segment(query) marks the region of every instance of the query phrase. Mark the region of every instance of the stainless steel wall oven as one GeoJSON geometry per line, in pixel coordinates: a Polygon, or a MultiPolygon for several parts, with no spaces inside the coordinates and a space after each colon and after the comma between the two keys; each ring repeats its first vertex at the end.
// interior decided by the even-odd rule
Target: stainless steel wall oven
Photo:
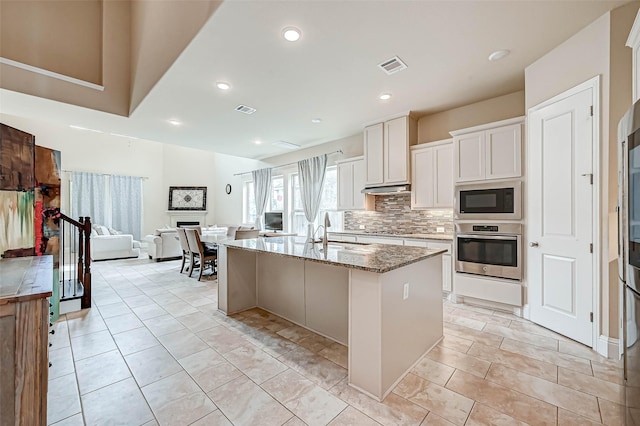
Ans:
{"type": "Polygon", "coordinates": [[[518,220],[522,219],[522,182],[517,180],[511,181],[480,183],[463,183],[456,185],[455,192],[455,201],[454,214],[456,219],[487,220],[518,220]]]}
{"type": "Polygon", "coordinates": [[[455,223],[456,239],[456,250],[455,271],[461,273],[467,273],[516,280],[521,280],[523,272],[522,263],[522,224],[516,223],[493,223],[489,224],[455,223]]]}

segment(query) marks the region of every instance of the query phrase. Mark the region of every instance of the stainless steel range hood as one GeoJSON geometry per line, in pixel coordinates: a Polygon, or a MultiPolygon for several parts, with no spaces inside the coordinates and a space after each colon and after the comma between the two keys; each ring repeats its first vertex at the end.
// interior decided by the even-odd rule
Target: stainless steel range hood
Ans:
{"type": "Polygon", "coordinates": [[[375,187],[368,187],[363,189],[360,193],[367,194],[380,195],[389,194],[406,193],[411,191],[411,184],[404,184],[402,185],[385,186],[375,187]]]}

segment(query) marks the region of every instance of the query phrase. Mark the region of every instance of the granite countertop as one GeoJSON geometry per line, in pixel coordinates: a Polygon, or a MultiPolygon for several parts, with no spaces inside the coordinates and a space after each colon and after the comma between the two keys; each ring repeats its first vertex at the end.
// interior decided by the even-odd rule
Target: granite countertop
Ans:
{"type": "Polygon", "coordinates": [[[384,273],[446,252],[446,250],[392,245],[374,244],[340,243],[329,243],[327,252],[323,252],[322,243],[305,244],[305,238],[289,236],[240,240],[229,240],[218,243],[231,248],[262,252],[291,257],[322,263],[379,273],[384,273]]]}
{"type": "Polygon", "coordinates": [[[52,256],[46,256],[20,257],[0,260],[0,305],[17,302],[49,297],[52,295],[53,278],[53,263],[52,256]]]}
{"type": "Polygon", "coordinates": [[[422,233],[404,234],[382,233],[377,233],[361,231],[333,231],[329,230],[329,234],[360,235],[364,236],[381,237],[390,237],[402,238],[438,240],[449,241],[449,242],[453,241],[453,234],[443,233],[422,233]]]}

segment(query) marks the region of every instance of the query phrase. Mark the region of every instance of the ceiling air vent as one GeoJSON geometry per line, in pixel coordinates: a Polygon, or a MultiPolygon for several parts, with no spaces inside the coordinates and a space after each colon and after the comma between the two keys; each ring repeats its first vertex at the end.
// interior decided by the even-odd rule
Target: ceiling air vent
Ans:
{"type": "Polygon", "coordinates": [[[272,145],[287,149],[292,150],[294,150],[299,148],[302,146],[285,141],[279,140],[272,143],[274,144],[272,145]]]}
{"type": "Polygon", "coordinates": [[[235,110],[246,114],[252,114],[256,112],[256,109],[245,105],[240,105],[236,107],[235,110]]]}
{"type": "Polygon", "coordinates": [[[378,65],[383,71],[389,75],[396,73],[407,68],[407,65],[398,57],[396,56],[378,65]]]}

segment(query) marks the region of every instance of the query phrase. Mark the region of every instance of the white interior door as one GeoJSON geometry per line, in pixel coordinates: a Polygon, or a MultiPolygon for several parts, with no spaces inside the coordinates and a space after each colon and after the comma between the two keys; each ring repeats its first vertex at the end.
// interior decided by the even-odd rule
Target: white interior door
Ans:
{"type": "Polygon", "coordinates": [[[587,83],[529,110],[529,151],[528,168],[529,172],[528,211],[529,244],[526,249],[528,254],[528,296],[532,321],[589,346],[593,346],[593,326],[591,317],[593,310],[593,193],[593,167],[594,121],[591,115],[595,88],[587,83]]]}

